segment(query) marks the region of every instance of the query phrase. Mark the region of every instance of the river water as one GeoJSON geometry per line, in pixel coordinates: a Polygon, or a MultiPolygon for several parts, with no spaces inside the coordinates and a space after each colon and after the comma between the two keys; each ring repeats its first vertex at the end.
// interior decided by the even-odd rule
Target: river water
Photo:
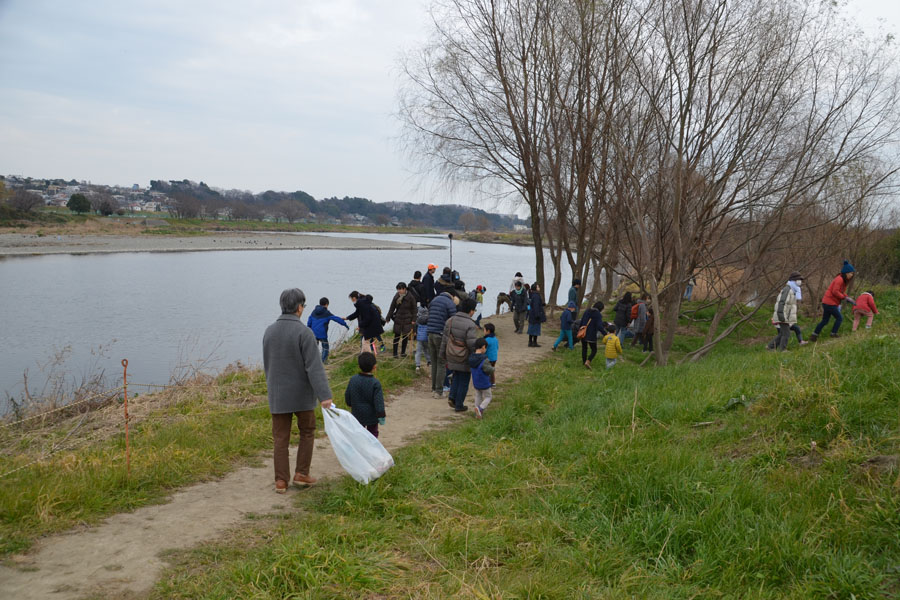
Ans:
{"type": "MultiPolygon", "coordinates": [[[[261,364],[261,338],[265,329],[280,313],[278,298],[283,288],[300,287],[308,297],[304,320],[322,295],[331,299],[330,311],[342,317],[353,311],[347,294],[355,289],[371,294],[386,313],[398,281],[409,282],[415,269],[424,271],[429,261],[444,267],[450,260],[447,237],[368,234],[328,234],[336,236],[434,244],[440,248],[420,250],[308,250],[56,255],[0,259],[0,415],[8,411],[7,397],[22,397],[26,372],[31,392],[39,394],[50,376],[66,376],[69,386],[102,371],[110,388],[121,384],[121,358],[129,359],[129,382],[164,384],[185,365],[200,366],[212,372],[238,360],[250,366],[261,364]]],[[[486,285],[485,315],[493,314],[497,292],[506,289],[516,271],[522,271],[529,282],[534,276],[534,248],[453,241],[453,265],[470,289],[478,284],[486,285]]],[[[345,330],[332,322],[329,333],[336,342],[345,330]]],[[[568,287],[562,288],[558,300],[564,300],[568,287]]]]}

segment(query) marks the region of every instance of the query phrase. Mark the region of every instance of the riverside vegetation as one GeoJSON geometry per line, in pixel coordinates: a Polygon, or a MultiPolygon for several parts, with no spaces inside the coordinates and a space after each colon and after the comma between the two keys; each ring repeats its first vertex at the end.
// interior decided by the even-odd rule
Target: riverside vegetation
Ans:
{"type": "MultiPolygon", "coordinates": [[[[485,420],[426,435],[423,442],[396,452],[397,467],[365,488],[344,477],[295,496],[300,512],[256,519],[219,543],[171,555],[176,565],[156,587],[156,598],[444,596],[531,598],[626,597],[889,597],[900,592],[900,480],[898,476],[900,376],[893,367],[900,348],[896,290],[882,290],[875,330],[778,354],[761,349],[775,331],[761,317],[703,362],[668,368],[639,368],[641,354],[627,348],[628,362],[610,371],[582,369],[579,353],[563,354],[527,370],[516,384],[505,387],[485,420]]],[[[34,536],[162,498],[170,488],[223,472],[271,445],[263,379],[258,372],[239,371],[221,376],[211,390],[170,406],[137,426],[131,480],[124,478],[121,435],[14,475],[0,489],[5,553],[25,547],[34,536]],[[257,404],[250,411],[220,414],[211,409],[250,396],[257,404]]],[[[388,388],[411,381],[411,365],[383,363],[378,375],[388,388]]],[[[686,353],[700,344],[703,323],[683,321],[676,350],[686,353]]],[[[338,355],[331,376],[336,400],[356,366],[338,355]]],[[[14,466],[4,453],[2,467],[14,466]]]]}

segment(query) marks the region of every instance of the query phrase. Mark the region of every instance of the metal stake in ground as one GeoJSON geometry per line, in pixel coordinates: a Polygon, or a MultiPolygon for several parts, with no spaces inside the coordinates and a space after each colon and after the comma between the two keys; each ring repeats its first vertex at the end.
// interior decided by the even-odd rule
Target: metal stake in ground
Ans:
{"type": "Polygon", "coordinates": [[[129,421],[128,409],[127,380],[127,373],[128,359],[122,359],[121,363],[123,367],[123,379],[124,401],[124,412],[125,434],[126,458],[126,464],[127,476],[130,477],[130,452],[129,429],[128,423],[129,421]]]}

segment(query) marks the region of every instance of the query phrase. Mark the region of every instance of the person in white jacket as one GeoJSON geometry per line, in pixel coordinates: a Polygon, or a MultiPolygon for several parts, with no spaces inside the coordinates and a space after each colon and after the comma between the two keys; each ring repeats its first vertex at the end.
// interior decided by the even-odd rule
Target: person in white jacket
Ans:
{"type": "Polygon", "coordinates": [[[787,283],[777,295],[772,320],[778,328],[778,333],[774,341],[774,349],[781,351],[786,349],[791,333],[791,328],[797,324],[797,301],[803,279],[799,272],[792,272],[787,283]]]}

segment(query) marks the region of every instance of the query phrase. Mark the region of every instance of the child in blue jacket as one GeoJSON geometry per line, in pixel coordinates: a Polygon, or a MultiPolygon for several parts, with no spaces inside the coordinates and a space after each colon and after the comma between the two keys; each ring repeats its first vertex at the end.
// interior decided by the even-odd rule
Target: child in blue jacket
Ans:
{"type": "Polygon", "coordinates": [[[334,321],[348,329],[348,325],[343,319],[332,314],[328,309],[329,301],[327,297],[322,297],[308,319],[307,325],[313,332],[317,341],[322,345],[322,353],[321,358],[324,365],[329,354],[328,327],[330,321],[334,321]]]}
{"type": "Polygon", "coordinates": [[[419,306],[417,311],[416,326],[416,341],[415,364],[416,372],[419,373],[420,371],[422,357],[425,356],[427,360],[427,365],[431,367],[431,361],[427,354],[428,336],[427,327],[429,312],[427,308],[423,306],[419,306]]]}
{"type": "Polygon", "coordinates": [[[486,353],[487,345],[485,338],[478,338],[474,344],[474,351],[469,356],[468,361],[470,369],[472,381],[475,391],[474,410],[476,418],[481,419],[484,411],[488,406],[492,399],[492,387],[490,376],[495,368],[491,365],[486,353]]]}
{"type": "Polygon", "coordinates": [[[551,350],[555,351],[558,345],[565,339],[567,340],[567,349],[574,349],[573,336],[573,327],[575,312],[577,308],[575,302],[569,302],[566,309],[562,313],[560,319],[560,324],[561,330],[559,336],[553,345],[551,350]]]}
{"type": "MultiPolygon", "coordinates": [[[[495,367],[498,360],[499,352],[499,342],[496,336],[495,327],[494,323],[486,323],[484,327],[485,334],[484,338],[487,346],[486,355],[492,367],[495,367]]],[[[495,371],[490,371],[490,381],[492,388],[495,384],[495,371]]]]}

